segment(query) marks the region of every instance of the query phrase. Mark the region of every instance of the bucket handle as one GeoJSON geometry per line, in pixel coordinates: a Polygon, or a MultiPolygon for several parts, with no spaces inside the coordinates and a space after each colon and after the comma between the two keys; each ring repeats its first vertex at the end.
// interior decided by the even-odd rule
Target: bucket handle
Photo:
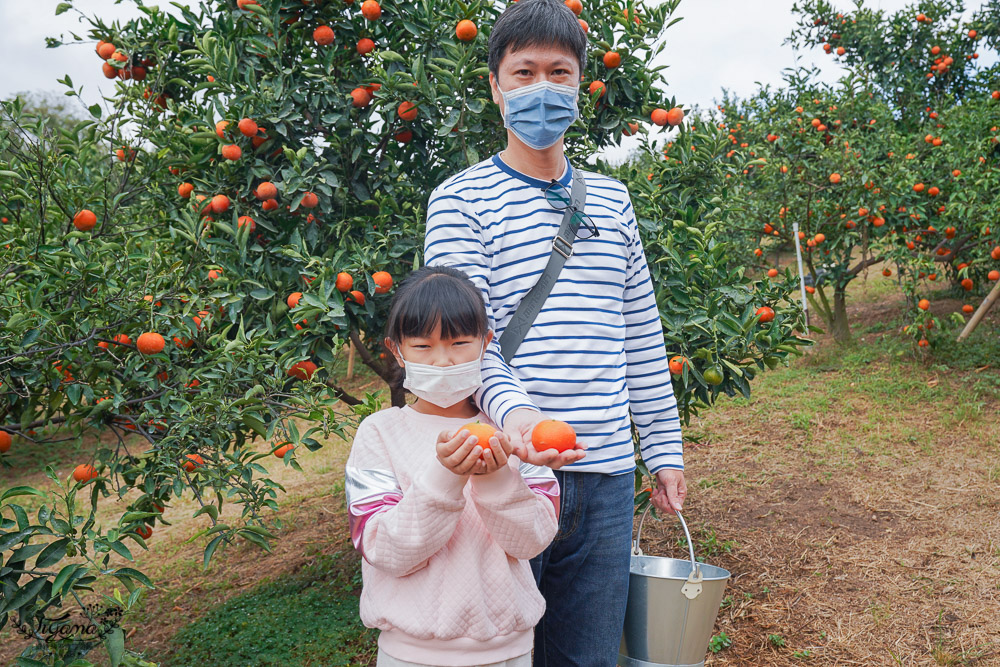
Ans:
{"type": "MultiPolygon", "coordinates": [[[[690,600],[694,600],[702,591],[702,577],[700,564],[695,558],[692,539],[685,521],[680,512],[675,509],[674,512],[682,525],[687,541],[692,568],[686,583],[682,588],[682,593],[690,600]]],[[[632,549],[632,554],[638,556],[643,555],[640,545],[642,527],[646,517],[652,507],[651,502],[644,511],[639,523],[632,549]]]]}

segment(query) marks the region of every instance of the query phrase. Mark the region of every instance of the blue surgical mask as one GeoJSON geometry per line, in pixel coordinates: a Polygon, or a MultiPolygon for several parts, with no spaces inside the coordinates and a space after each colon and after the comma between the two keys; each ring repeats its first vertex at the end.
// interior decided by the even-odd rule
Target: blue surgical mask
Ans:
{"type": "Polygon", "coordinates": [[[500,91],[504,101],[504,125],[512,130],[517,137],[528,146],[537,150],[545,149],[556,143],[578,116],[578,91],[576,87],[557,84],[547,81],[543,81],[508,91],[500,91]]]}

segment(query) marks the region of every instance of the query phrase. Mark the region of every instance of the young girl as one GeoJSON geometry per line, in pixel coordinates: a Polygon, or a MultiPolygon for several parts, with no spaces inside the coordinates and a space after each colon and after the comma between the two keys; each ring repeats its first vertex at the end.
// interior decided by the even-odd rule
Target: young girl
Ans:
{"type": "Polygon", "coordinates": [[[551,470],[519,462],[511,453],[511,442],[501,431],[483,443],[461,426],[477,421],[489,423],[472,398],[481,383],[480,362],[492,337],[481,293],[462,271],[447,267],[423,267],[399,286],[388,315],[385,344],[400,367],[404,387],[418,397],[412,405],[390,408],[368,416],[359,424],[346,466],[345,481],[352,541],[363,557],[360,614],[365,626],[380,628],[377,667],[446,666],[530,667],[534,626],[542,616],[545,603],[536,586],[528,560],[542,552],[556,534],[559,486],[551,470]]]}

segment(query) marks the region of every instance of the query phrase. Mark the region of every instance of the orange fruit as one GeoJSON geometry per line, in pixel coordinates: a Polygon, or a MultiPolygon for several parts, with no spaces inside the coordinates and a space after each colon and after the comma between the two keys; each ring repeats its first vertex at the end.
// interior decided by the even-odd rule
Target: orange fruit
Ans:
{"type": "Polygon", "coordinates": [[[565,0],[565,5],[571,9],[576,16],[578,16],[582,13],[583,7],[581,0],[565,0]]]}
{"type": "Polygon", "coordinates": [[[598,97],[603,97],[606,93],[606,87],[603,81],[595,80],[590,85],[588,90],[592,96],[595,92],[599,92],[598,97]]]}
{"type": "Polygon", "coordinates": [[[194,188],[193,184],[185,182],[178,186],[178,193],[180,197],[185,198],[189,198],[194,188]]]}
{"type": "Polygon", "coordinates": [[[654,124],[661,126],[667,125],[668,112],[664,109],[658,108],[652,111],[651,115],[651,119],[654,124]]]}
{"type": "Polygon", "coordinates": [[[917,183],[912,188],[914,192],[922,192],[925,188],[924,184],[922,183],[917,183]]]}
{"type": "Polygon", "coordinates": [[[221,269],[213,269],[208,272],[207,276],[209,280],[215,280],[219,279],[222,275],[221,269]]]}
{"type": "Polygon", "coordinates": [[[672,126],[676,126],[680,124],[683,120],[685,115],[682,109],[678,107],[674,107],[667,112],[666,121],[672,126]]]}
{"type": "Polygon", "coordinates": [[[672,374],[681,375],[684,367],[687,363],[687,360],[682,355],[676,355],[671,357],[668,363],[669,369],[672,374]]]}
{"type": "Polygon", "coordinates": [[[974,285],[973,281],[969,278],[966,278],[961,281],[961,285],[966,291],[970,291],[973,289],[974,285]]]}
{"type": "Polygon", "coordinates": [[[588,33],[589,31],[589,25],[586,21],[582,19],[578,19],[578,22],[580,26],[584,33],[588,33]]]}
{"type": "Polygon", "coordinates": [[[459,40],[468,42],[474,40],[478,33],[478,29],[473,21],[467,19],[459,21],[456,27],[456,35],[459,40]]]}
{"type": "Polygon", "coordinates": [[[316,28],[313,33],[313,38],[316,43],[321,46],[325,46],[334,42],[334,31],[328,26],[324,25],[316,28]]]}
{"type": "Polygon", "coordinates": [[[212,211],[218,214],[224,213],[230,207],[230,199],[225,195],[220,194],[214,196],[211,200],[210,206],[212,211]]]}
{"type": "Polygon", "coordinates": [[[286,302],[290,309],[294,309],[298,304],[303,295],[301,292],[293,292],[287,297],[286,302]]]}
{"type": "Polygon", "coordinates": [[[918,303],[918,308],[925,311],[929,309],[930,304],[929,300],[925,299],[921,299],[918,303]]]}
{"type": "Polygon", "coordinates": [[[774,268],[770,268],[767,273],[768,277],[772,278],[777,277],[778,273],[778,269],[774,268]]]}
{"type": "Polygon", "coordinates": [[[418,112],[416,105],[408,101],[404,101],[398,106],[397,112],[400,118],[407,121],[411,121],[416,119],[418,112]]]}
{"type": "Polygon", "coordinates": [[[381,14],[381,8],[379,4],[376,0],[366,0],[362,4],[361,8],[362,14],[365,18],[371,21],[377,20],[381,14]]]}
{"type": "Polygon", "coordinates": [[[761,306],[755,313],[756,316],[759,316],[761,323],[764,323],[773,321],[775,316],[775,311],[771,307],[765,306],[761,306]]]}
{"type": "Polygon", "coordinates": [[[114,44],[109,42],[99,42],[97,49],[97,53],[102,59],[107,60],[115,54],[116,48],[114,44]]]}
{"type": "Polygon", "coordinates": [[[366,55],[375,49],[375,42],[369,38],[361,38],[357,43],[356,49],[358,54],[362,55],[366,55]]]}
{"type": "Polygon", "coordinates": [[[352,105],[357,108],[367,107],[372,102],[372,97],[368,90],[362,87],[357,87],[351,91],[352,105]]]}
{"type": "Polygon", "coordinates": [[[621,63],[621,54],[615,51],[607,51],[603,57],[604,64],[607,68],[611,69],[619,67],[621,63]]]}
{"type": "Polygon", "coordinates": [[[819,233],[815,235],[814,239],[817,244],[821,243],[825,241],[825,236],[823,233],[819,233]]]}
{"type": "Polygon", "coordinates": [[[352,300],[362,307],[365,303],[365,296],[362,292],[355,290],[349,292],[348,300],[352,300]]]}
{"type": "Polygon", "coordinates": [[[268,199],[263,202],[261,206],[262,210],[267,211],[276,210],[279,206],[276,199],[268,199]]]}
{"type": "Polygon", "coordinates": [[[893,274],[892,273],[891,269],[887,268],[885,268],[882,273],[885,277],[889,277],[893,274]]]}
{"type": "Polygon", "coordinates": [[[283,459],[287,452],[295,449],[294,445],[288,442],[285,442],[273,452],[276,457],[283,459]]]}
{"type": "Polygon", "coordinates": [[[245,11],[247,7],[252,5],[259,6],[257,0],[237,0],[238,8],[245,11]]]}
{"type": "Polygon", "coordinates": [[[192,472],[196,467],[205,464],[204,459],[198,454],[188,454],[184,456],[187,459],[182,466],[186,472],[192,472]]]}
{"type": "Polygon", "coordinates": [[[933,186],[929,188],[927,192],[929,196],[936,196],[938,195],[940,191],[938,187],[934,186],[933,186]]]}
{"type": "Polygon", "coordinates": [[[301,206],[310,209],[315,208],[318,204],[318,196],[311,192],[306,192],[303,197],[301,201],[301,206]]]}
{"type": "Polygon", "coordinates": [[[540,421],[533,429],[531,438],[532,444],[537,451],[542,451],[548,449],[555,449],[560,452],[574,449],[576,445],[576,434],[573,428],[565,422],[552,419],[540,421]]]}
{"type": "Polygon", "coordinates": [[[466,424],[458,430],[468,430],[470,435],[477,437],[478,443],[484,450],[491,447],[489,440],[496,434],[497,430],[490,425],[478,421],[466,424]]]}
{"type": "Polygon", "coordinates": [[[153,532],[152,528],[144,524],[136,528],[136,534],[144,540],[148,539],[152,536],[153,532]]]}
{"type": "Polygon", "coordinates": [[[304,360],[292,365],[286,372],[286,374],[292,377],[303,380],[309,380],[318,368],[316,364],[309,360],[304,360]]]}
{"type": "Polygon", "coordinates": [[[347,272],[339,272],[336,278],[335,286],[340,292],[345,293],[351,290],[353,286],[353,278],[347,272]]]}
{"type": "Polygon", "coordinates": [[[805,288],[806,292],[810,294],[814,294],[816,289],[812,286],[805,286],[805,288]]]}
{"type": "Polygon", "coordinates": [[[639,128],[638,123],[632,122],[628,122],[627,129],[623,129],[623,135],[627,136],[631,136],[637,133],[639,128]]]}
{"type": "Polygon", "coordinates": [[[255,231],[256,224],[254,219],[252,217],[245,215],[238,217],[237,224],[239,228],[249,225],[249,230],[251,233],[255,231]]]}
{"type": "Polygon", "coordinates": [[[391,290],[393,283],[391,275],[385,271],[378,271],[371,276],[376,285],[375,294],[384,294],[391,290]]]}
{"type": "Polygon", "coordinates": [[[413,136],[413,132],[409,130],[405,130],[394,135],[396,140],[403,144],[407,144],[412,140],[413,136]]]}
{"type": "Polygon", "coordinates": [[[83,209],[74,216],[73,223],[76,228],[81,231],[87,231],[93,228],[96,224],[97,219],[95,214],[91,211],[87,209],[83,209]]]}
{"type": "Polygon", "coordinates": [[[829,179],[832,184],[836,184],[840,182],[841,178],[840,174],[836,173],[834,173],[829,176],[829,179]]]}
{"type": "Polygon", "coordinates": [[[72,475],[74,480],[80,483],[86,483],[98,476],[97,470],[93,465],[87,464],[81,464],[76,466],[72,475]]]}
{"type": "Polygon", "coordinates": [[[258,185],[255,191],[255,196],[260,200],[274,199],[277,195],[277,188],[272,182],[263,182],[258,185]]]}
{"type": "Polygon", "coordinates": [[[239,131],[246,137],[255,137],[259,129],[255,121],[249,118],[244,118],[239,121],[238,126],[239,131]]]}
{"type": "Polygon", "coordinates": [[[161,334],[153,332],[147,332],[139,335],[136,342],[139,352],[145,355],[160,353],[165,347],[165,340],[161,334]]]}
{"type": "Polygon", "coordinates": [[[962,306],[962,311],[967,314],[969,314],[973,313],[975,309],[972,305],[966,304],[962,306]]]}
{"type": "Polygon", "coordinates": [[[0,430],[0,453],[6,453],[11,448],[12,442],[12,437],[9,432],[0,430]]]}
{"type": "Polygon", "coordinates": [[[242,154],[242,150],[237,144],[231,144],[227,145],[224,145],[221,150],[222,157],[227,160],[235,161],[241,158],[242,154]]]}
{"type": "Polygon", "coordinates": [[[225,138],[225,133],[229,124],[229,120],[221,120],[217,122],[215,127],[217,136],[221,138],[225,138]]]}
{"type": "Polygon", "coordinates": [[[117,78],[118,74],[118,70],[107,62],[102,64],[102,71],[105,77],[109,79],[117,78]]]}
{"type": "Polygon", "coordinates": [[[1000,280],[1000,271],[996,270],[991,270],[988,274],[988,276],[987,276],[989,280],[994,281],[1000,280]]]}

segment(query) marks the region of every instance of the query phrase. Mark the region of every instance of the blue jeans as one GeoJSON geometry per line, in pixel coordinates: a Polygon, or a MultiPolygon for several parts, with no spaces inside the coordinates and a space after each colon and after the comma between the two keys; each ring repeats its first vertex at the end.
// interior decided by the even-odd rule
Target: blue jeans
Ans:
{"type": "Polygon", "coordinates": [[[634,475],[630,473],[616,475],[555,470],[560,487],[561,506],[558,532],[549,547],[530,562],[539,589],[546,601],[546,612],[535,628],[534,667],[610,667],[616,664],[622,635],[628,590],[634,503],[634,475]]]}

